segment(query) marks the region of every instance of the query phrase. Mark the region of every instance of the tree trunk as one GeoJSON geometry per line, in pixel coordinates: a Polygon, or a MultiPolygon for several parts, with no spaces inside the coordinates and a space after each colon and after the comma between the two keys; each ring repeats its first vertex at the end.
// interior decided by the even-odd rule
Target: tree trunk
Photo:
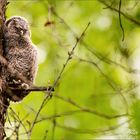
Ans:
{"type": "MultiPolygon", "coordinates": [[[[5,136],[5,130],[4,126],[5,126],[6,117],[7,109],[9,105],[9,101],[7,99],[5,95],[0,92],[0,140],[3,140],[5,136]]],[[[3,56],[3,26],[6,19],[5,13],[6,11],[6,5],[8,4],[7,1],[8,0],[0,0],[0,55],[3,56]]],[[[0,77],[0,86],[1,86],[0,88],[2,89],[2,85],[1,74],[0,77]]],[[[0,75],[2,70],[2,65],[0,62],[0,75]]]]}

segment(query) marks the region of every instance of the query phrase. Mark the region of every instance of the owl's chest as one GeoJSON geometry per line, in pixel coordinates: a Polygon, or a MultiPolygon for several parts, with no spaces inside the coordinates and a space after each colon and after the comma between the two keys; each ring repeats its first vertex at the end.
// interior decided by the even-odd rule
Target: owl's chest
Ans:
{"type": "Polygon", "coordinates": [[[25,58],[28,56],[28,51],[25,49],[20,49],[12,47],[12,48],[9,49],[6,55],[6,57],[9,61],[13,61],[11,60],[15,59],[17,60],[25,58]]]}
{"type": "Polygon", "coordinates": [[[20,49],[18,48],[10,48],[6,56],[6,58],[8,61],[9,65],[10,65],[19,71],[23,69],[25,70],[29,68],[31,59],[30,56],[31,50],[27,48],[20,49]]]}

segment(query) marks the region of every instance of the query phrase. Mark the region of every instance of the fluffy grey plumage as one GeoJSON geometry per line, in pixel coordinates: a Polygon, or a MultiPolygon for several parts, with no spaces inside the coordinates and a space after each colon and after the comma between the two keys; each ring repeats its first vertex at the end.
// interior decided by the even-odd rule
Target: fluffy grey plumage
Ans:
{"type": "MultiPolygon", "coordinates": [[[[34,81],[37,70],[37,52],[36,48],[32,43],[30,38],[30,34],[29,25],[26,19],[22,17],[16,16],[15,17],[11,17],[10,19],[6,21],[5,26],[4,35],[5,39],[4,52],[4,56],[7,60],[8,61],[8,65],[13,69],[14,73],[19,73],[27,80],[25,81],[24,81],[15,77],[14,77],[7,73],[6,76],[6,81],[10,87],[19,87],[23,86],[28,87],[32,86],[32,85],[34,81]]],[[[21,91],[20,92],[14,91],[12,95],[9,96],[9,98],[13,101],[19,101],[23,99],[29,92],[21,91]]]]}

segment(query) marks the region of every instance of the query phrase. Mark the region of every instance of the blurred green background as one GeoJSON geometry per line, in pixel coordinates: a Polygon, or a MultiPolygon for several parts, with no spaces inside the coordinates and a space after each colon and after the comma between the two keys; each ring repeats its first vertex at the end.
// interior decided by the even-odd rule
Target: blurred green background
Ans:
{"type": "MultiPolygon", "coordinates": [[[[47,140],[51,139],[60,140],[100,139],[117,139],[140,138],[140,115],[139,90],[140,46],[140,5],[138,0],[122,0],[121,9],[128,17],[121,16],[121,20],[119,20],[119,13],[111,10],[104,3],[119,10],[119,4],[120,0],[59,0],[10,0],[7,11],[7,18],[14,16],[22,16],[26,18],[30,24],[32,35],[32,41],[37,47],[39,55],[39,67],[35,85],[40,86],[44,86],[53,85],[68,57],[68,53],[74,46],[76,42],[76,38],[79,37],[89,22],[91,23],[84,36],[77,46],[71,59],[65,69],[60,79],[55,88],[54,94],[50,100],[43,108],[37,120],[40,120],[35,125],[31,135],[31,139],[41,139],[47,140]],[[123,34],[120,25],[120,21],[124,30],[124,39],[122,42],[123,34]],[[139,21],[139,24],[135,24],[132,19],[139,21]]],[[[19,139],[27,139],[27,135],[25,129],[29,130],[36,114],[46,94],[42,92],[31,92],[21,103],[11,103],[11,107],[16,115],[12,115],[12,110],[9,108],[6,126],[12,128],[18,125],[19,119],[24,123],[19,125],[19,139]]],[[[14,130],[6,129],[7,136],[12,139],[16,139],[16,134],[12,133],[14,130]]]]}

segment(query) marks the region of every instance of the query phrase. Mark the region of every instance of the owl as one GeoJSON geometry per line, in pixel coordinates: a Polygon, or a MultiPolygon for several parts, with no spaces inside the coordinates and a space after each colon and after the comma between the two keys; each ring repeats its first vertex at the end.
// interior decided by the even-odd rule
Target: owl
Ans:
{"type": "MultiPolygon", "coordinates": [[[[20,77],[16,77],[10,73],[8,72],[5,73],[5,80],[9,87],[16,88],[27,88],[31,87],[34,83],[35,78],[37,70],[38,65],[37,62],[37,51],[36,46],[32,43],[31,39],[31,35],[28,22],[27,21],[25,18],[19,16],[16,16],[12,17],[5,22],[4,37],[5,42],[4,43],[4,56],[7,61],[8,64],[7,65],[12,69],[12,73],[18,73],[22,76],[20,77]]],[[[29,92],[25,91],[19,91],[13,90],[11,94],[8,95],[8,98],[12,101],[18,101],[22,100],[25,96],[29,94],[29,92]]]]}

